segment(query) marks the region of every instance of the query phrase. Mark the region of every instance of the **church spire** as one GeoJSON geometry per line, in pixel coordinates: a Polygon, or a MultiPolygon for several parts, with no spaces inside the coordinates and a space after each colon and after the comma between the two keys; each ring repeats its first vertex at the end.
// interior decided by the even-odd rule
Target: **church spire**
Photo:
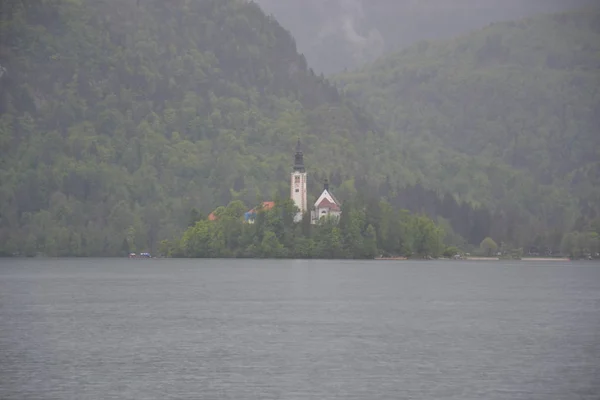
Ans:
{"type": "Polygon", "coordinates": [[[299,138],[296,146],[296,150],[294,164],[294,168],[293,166],[294,171],[301,172],[305,172],[305,168],[303,158],[303,153],[301,149],[301,143],[299,138]]]}

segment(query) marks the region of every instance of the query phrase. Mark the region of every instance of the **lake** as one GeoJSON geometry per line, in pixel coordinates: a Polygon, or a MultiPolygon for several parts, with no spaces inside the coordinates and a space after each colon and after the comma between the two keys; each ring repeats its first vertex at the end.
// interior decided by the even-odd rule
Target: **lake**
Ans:
{"type": "Polygon", "coordinates": [[[520,262],[300,261],[254,260],[0,259],[0,399],[364,399],[484,399],[597,400],[600,392],[600,265],[592,263],[520,262]]]}

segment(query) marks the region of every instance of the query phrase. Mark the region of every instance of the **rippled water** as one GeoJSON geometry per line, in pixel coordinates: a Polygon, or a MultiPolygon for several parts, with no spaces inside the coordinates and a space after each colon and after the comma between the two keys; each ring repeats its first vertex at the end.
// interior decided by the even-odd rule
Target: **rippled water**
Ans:
{"type": "Polygon", "coordinates": [[[257,261],[79,259],[75,260],[0,260],[0,399],[483,399],[598,400],[600,391],[600,266],[592,264],[520,263],[257,261]]]}

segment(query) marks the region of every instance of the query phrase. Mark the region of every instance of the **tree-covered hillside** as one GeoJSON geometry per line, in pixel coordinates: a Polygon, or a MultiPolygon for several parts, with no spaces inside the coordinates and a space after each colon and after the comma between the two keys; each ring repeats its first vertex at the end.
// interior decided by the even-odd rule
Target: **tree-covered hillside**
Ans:
{"type": "MultiPolygon", "coordinates": [[[[569,193],[534,181],[504,163],[471,156],[448,146],[436,146],[436,137],[400,135],[377,127],[375,120],[308,67],[289,33],[253,3],[239,0],[55,0],[7,0],[0,7],[0,253],[63,255],[119,255],[130,250],[155,252],[161,239],[176,238],[215,208],[239,199],[250,207],[263,199],[287,197],[294,144],[301,137],[309,179],[309,193],[317,196],[323,179],[328,176],[338,197],[370,204],[371,216],[383,196],[394,209],[428,214],[444,229],[446,244],[478,244],[487,236],[514,246],[523,246],[545,235],[556,245],[578,215],[569,193]],[[498,191],[503,202],[495,202],[498,191]]],[[[385,226],[375,223],[373,229],[380,234],[385,226]]],[[[374,110],[378,118],[386,108],[374,110]]]]}
{"type": "Polygon", "coordinates": [[[309,174],[309,191],[315,196],[327,175],[342,196],[371,190],[392,175],[395,187],[417,180],[397,157],[383,133],[377,130],[370,117],[342,98],[334,86],[308,69],[304,57],[297,53],[293,38],[273,19],[264,15],[256,4],[233,0],[120,0],[59,0],[55,1],[11,0],[2,2],[0,28],[0,148],[2,155],[0,170],[0,253],[63,255],[116,255],[131,250],[156,250],[159,240],[179,236],[186,226],[220,205],[239,199],[250,205],[277,192],[286,196],[294,146],[298,138],[302,138],[309,174]]]}
{"type": "MultiPolygon", "coordinates": [[[[491,25],[487,28],[453,40],[438,42],[422,42],[406,50],[385,57],[359,71],[338,76],[336,80],[345,93],[355,98],[404,143],[421,143],[422,148],[439,148],[466,156],[463,167],[458,169],[443,163],[430,163],[430,175],[446,171],[448,179],[461,175],[465,178],[462,184],[447,187],[455,193],[493,205],[496,210],[495,221],[515,219],[530,221],[525,226],[545,226],[545,231],[564,230],[575,222],[575,229],[586,229],[586,223],[600,216],[600,75],[600,11],[596,8],[491,25]]],[[[532,233],[527,229],[512,234],[525,237],[532,233]]]]}
{"type": "Polygon", "coordinates": [[[2,3],[0,62],[0,146],[2,153],[0,203],[0,242],[7,252],[83,255],[116,254],[126,247],[153,248],[159,239],[176,235],[186,226],[189,210],[195,207],[206,212],[237,197],[253,204],[259,192],[268,197],[276,189],[286,190],[293,148],[298,136],[303,139],[313,180],[334,169],[373,175],[374,168],[356,162],[374,154],[378,138],[368,117],[342,99],[334,87],[308,70],[305,59],[297,53],[293,38],[273,19],[265,16],[256,4],[232,0],[162,1],[63,0],[59,1],[10,0],[2,3]]]}
{"type": "Polygon", "coordinates": [[[272,13],[283,26],[291,31],[298,42],[299,50],[306,55],[309,64],[319,72],[329,73],[342,72],[345,68],[354,69],[374,60],[382,54],[404,48],[422,40],[440,39],[465,33],[473,29],[481,28],[492,22],[517,19],[541,13],[564,11],[572,7],[595,4],[595,0],[427,0],[420,1],[408,0],[254,0],[268,13],[272,13]]]}

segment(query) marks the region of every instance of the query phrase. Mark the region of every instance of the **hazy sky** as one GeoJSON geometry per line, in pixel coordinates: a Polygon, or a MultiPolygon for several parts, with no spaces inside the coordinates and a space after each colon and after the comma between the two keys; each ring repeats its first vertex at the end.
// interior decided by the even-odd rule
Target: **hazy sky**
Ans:
{"type": "Polygon", "coordinates": [[[435,39],[458,35],[484,26],[492,22],[520,18],[546,12],[554,12],[591,4],[597,4],[597,0],[255,0],[268,14],[273,14],[284,27],[291,31],[296,39],[299,51],[305,54],[310,65],[318,71],[333,72],[346,68],[355,68],[378,57],[385,52],[405,47],[424,39],[435,39]]]}

